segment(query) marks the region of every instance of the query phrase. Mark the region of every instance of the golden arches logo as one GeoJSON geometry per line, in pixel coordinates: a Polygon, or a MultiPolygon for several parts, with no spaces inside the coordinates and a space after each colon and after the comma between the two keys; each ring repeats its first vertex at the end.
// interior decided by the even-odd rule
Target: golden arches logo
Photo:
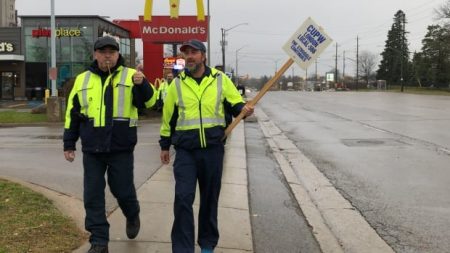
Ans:
{"type": "Polygon", "coordinates": [[[163,82],[165,81],[164,78],[156,78],[154,81],[154,82],[153,86],[158,89],[163,82]]]}
{"type": "MultiPolygon", "coordinates": [[[[151,22],[152,18],[152,14],[153,0],[145,0],[144,15],[144,21],[148,21],[151,22]]],[[[170,18],[178,18],[179,14],[179,4],[180,0],[169,0],[170,8],[170,18]]],[[[197,8],[197,20],[200,21],[205,21],[205,16],[203,0],[196,0],[197,8]]]]}

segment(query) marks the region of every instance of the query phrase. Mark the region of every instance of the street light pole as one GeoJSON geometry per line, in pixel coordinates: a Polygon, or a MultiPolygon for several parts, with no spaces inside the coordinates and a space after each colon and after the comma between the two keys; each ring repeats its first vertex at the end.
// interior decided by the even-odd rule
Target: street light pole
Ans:
{"type": "Polygon", "coordinates": [[[223,28],[221,28],[221,43],[222,59],[222,68],[225,73],[225,42],[226,44],[225,39],[225,29],[223,28]]]}
{"type": "Polygon", "coordinates": [[[51,80],[51,95],[52,97],[56,97],[58,96],[56,86],[56,75],[57,77],[56,70],[56,42],[55,15],[55,5],[54,0],[51,0],[51,28],[51,63],[52,75],[54,75],[51,80]]]}
{"type": "Polygon", "coordinates": [[[275,67],[275,75],[277,73],[278,69],[278,61],[282,60],[280,59],[276,59],[275,61],[274,59],[275,67]]]}
{"type": "Polygon", "coordinates": [[[239,82],[238,66],[238,52],[245,47],[247,46],[245,45],[241,47],[242,48],[237,49],[235,53],[236,61],[235,65],[236,71],[236,76],[235,85],[238,86],[239,82]]]}
{"type": "Polygon", "coordinates": [[[208,24],[208,28],[207,33],[208,31],[207,37],[208,35],[207,44],[207,62],[209,67],[211,63],[210,50],[211,46],[210,45],[210,2],[211,1],[207,0],[207,8],[208,18],[207,22],[208,24]]]}
{"type": "Polygon", "coordinates": [[[222,59],[223,71],[225,72],[226,70],[226,68],[225,63],[226,65],[225,58],[225,53],[226,39],[225,41],[226,36],[226,32],[227,32],[239,26],[244,25],[248,25],[248,23],[240,23],[238,24],[226,29],[225,28],[221,28],[221,33],[222,41],[221,39],[222,59]]]}

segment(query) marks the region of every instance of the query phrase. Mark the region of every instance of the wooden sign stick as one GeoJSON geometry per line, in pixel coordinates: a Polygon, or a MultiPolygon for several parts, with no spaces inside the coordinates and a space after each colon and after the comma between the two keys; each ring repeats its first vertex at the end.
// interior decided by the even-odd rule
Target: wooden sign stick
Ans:
{"type": "MultiPolygon", "coordinates": [[[[279,79],[293,63],[293,59],[289,58],[280,69],[263,87],[260,91],[252,100],[247,103],[250,105],[256,105],[256,104],[265,94],[279,79]]],[[[245,116],[243,111],[241,111],[241,112],[234,120],[225,130],[225,136],[222,138],[225,139],[243,118],[245,116]]]]}

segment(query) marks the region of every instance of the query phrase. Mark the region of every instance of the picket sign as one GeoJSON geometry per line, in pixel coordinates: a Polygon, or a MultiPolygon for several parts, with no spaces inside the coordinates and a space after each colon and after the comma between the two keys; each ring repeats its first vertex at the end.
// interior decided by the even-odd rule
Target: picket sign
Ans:
{"type": "MultiPolygon", "coordinates": [[[[326,33],[323,28],[318,25],[309,17],[303,23],[295,33],[288,40],[283,47],[283,49],[287,54],[290,57],[279,70],[263,87],[260,91],[251,101],[247,102],[248,105],[255,106],[256,104],[265,94],[278,80],[295,61],[302,69],[306,70],[309,65],[314,62],[317,57],[331,44],[332,40],[326,33]]],[[[245,116],[243,110],[225,130],[225,136],[222,138],[225,139],[234,128],[245,116]]]]}

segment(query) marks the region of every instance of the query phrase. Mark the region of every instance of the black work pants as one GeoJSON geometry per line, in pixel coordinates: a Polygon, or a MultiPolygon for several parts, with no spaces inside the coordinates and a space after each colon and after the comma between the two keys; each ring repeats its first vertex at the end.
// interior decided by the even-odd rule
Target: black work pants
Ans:
{"type": "Polygon", "coordinates": [[[139,215],[139,205],[134,184],[133,167],[134,158],[133,157],[133,152],[116,152],[112,153],[103,153],[99,154],[87,153],[83,153],[84,177],[84,206],[86,211],[85,224],[85,229],[91,233],[90,240],[90,244],[101,245],[107,245],[109,241],[109,224],[106,217],[105,202],[105,188],[106,184],[105,177],[105,171],[107,174],[108,184],[113,195],[117,200],[120,207],[123,213],[128,219],[132,219],[139,215]]]}
{"type": "Polygon", "coordinates": [[[205,248],[214,249],[218,242],[219,236],[218,225],[217,221],[219,196],[220,192],[223,167],[224,148],[222,144],[202,149],[189,150],[178,148],[176,150],[176,157],[174,163],[174,175],[176,183],[175,188],[174,215],[174,221],[171,236],[173,253],[194,253],[195,229],[193,211],[193,203],[195,198],[196,186],[198,180],[200,195],[200,205],[198,221],[198,239],[197,241],[201,248],[205,248]]]}

